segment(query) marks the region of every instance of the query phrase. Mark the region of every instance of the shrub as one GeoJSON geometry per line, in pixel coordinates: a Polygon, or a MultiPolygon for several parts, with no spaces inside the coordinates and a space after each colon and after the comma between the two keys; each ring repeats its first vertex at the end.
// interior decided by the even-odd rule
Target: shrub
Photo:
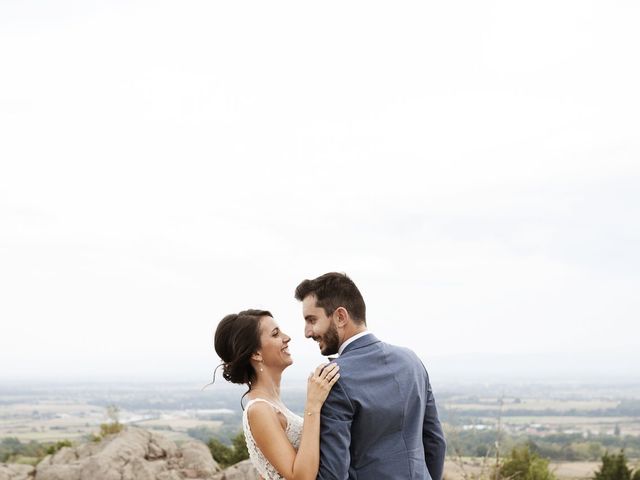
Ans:
{"type": "Polygon", "coordinates": [[[114,434],[118,433],[122,431],[125,426],[119,423],[105,423],[100,425],[100,431],[99,438],[103,438],[110,434],[114,434]]]}
{"type": "Polygon", "coordinates": [[[56,444],[51,445],[46,448],[46,454],[48,455],[52,455],[56,453],[60,450],[65,447],[71,447],[72,443],[68,440],[63,440],[55,443],[56,444]]]}
{"type": "Polygon", "coordinates": [[[516,480],[555,480],[556,478],[549,470],[549,461],[530,451],[529,446],[524,446],[512,449],[510,455],[499,469],[500,477],[516,480]]]}
{"type": "Polygon", "coordinates": [[[223,468],[225,468],[241,461],[249,458],[248,450],[247,449],[244,434],[240,432],[234,437],[233,437],[231,446],[226,445],[217,439],[213,438],[208,442],[208,446],[214,459],[223,468]]]}
{"type": "Polygon", "coordinates": [[[636,471],[632,479],[632,470],[627,465],[627,460],[622,450],[618,455],[610,455],[606,451],[602,458],[602,463],[599,470],[595,473],[594,480],[636,480],[640,471],[636,471]]]}
{"type": "Polygon", "coordinates": [[[100,432],[98,436],[91,439],[94,441],[98,441],[109,435],[118,433],[122,431],[125,426],[119,422],[119,415],[120,409],[115,405],[108,405],[106,409],[107,416],[111,422],[107,423],[100,424],[100,432]]]}

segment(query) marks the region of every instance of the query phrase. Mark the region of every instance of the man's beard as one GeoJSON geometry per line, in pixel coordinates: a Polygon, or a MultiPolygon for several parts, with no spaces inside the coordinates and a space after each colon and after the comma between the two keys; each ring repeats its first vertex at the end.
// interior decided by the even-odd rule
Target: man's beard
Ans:
{"type": "Polygon", "coordinates": [[[340,344],[338,333],[336,326],[331,321],[329,328],[325,334],[321,338],[324,344],[324,348],[321,349],[321,354],[325,356],[333,355],[338,353],[340,344]]]}

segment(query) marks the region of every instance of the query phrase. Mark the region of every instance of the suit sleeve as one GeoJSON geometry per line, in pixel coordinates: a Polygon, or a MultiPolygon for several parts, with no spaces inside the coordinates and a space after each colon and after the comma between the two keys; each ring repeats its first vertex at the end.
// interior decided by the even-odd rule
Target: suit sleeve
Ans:
{"type": "Polygon", "coordinates": [[[426,463],[429,472],[433,480],[440,480],[443,475],[446,447],[446,443],[441,425],[439,420],[434,397],[427,374],[426,396],[426,407],[423,426],[423,441],[426,463]]]}
{"type": "Polygon", "coordinates": [[[354,414],[353,406],[339,380],[333,387],[321,410],[320,457],[318,480],[345,480],[349,478],[351,430],[354,414]]]}

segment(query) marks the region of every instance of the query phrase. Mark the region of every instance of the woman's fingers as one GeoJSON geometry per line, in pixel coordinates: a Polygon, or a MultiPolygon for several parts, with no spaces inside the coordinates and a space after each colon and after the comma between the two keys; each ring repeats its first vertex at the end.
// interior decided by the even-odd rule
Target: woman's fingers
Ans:
{"type": "Polygon", "coordinates": [[[319,375],[319,377],[323,379],[326,378],[332,374],[338,367],[338,365],[334,363],[329,363],[324,366],[321,371],[319,375]]]}
{"type": "Polygon", "coordinates": [[[327,372],[327,376],[325,378],[328,380],[334,379],[337,374],[338,376],[338,371],[340,370],[340,366],[338,364],[334,363],[333,366],[333,368],[327,372]]]}
{"type": "Polygon", "coordinates": [[[320,385],[323,390],[328,394],[331,389],[332,389],[333,385],[337,382],[341,375],[337,372],[338,368],[333,371],[336,372],[330,375],[332,376],[328,376],[323,379],[319,379],[320,385]]]}
{"type": "Polygon", "coordinates": [[[313,373],[309,376],[309,381],[314,383],[323,391],[328,392],[335,383],[336,383],[340,376],[339,371],[339,366],[335,363],[330,363],[328,364],[323,364],[317,367],[313,373]]]}

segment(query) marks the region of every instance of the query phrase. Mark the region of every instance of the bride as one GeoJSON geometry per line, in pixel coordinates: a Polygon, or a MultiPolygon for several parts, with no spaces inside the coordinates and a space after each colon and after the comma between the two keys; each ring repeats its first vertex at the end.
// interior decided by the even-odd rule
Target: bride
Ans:
{"type": "Polygon", "coordinates": [[[214,340],[215,350],[223,362],[223,377],[229,382],[248,385],[249,389],[245,394],[249,399],[243,413],[243,427],[250,458],[258,471],[265,480],[282,479],[316,479],[319,464],[320,410],[332,387],[339,380],[338,366],[334,363],[320,365],[309,377],[308,382],[304,419],[290,411],[280,400],[280,385],[282,372],[293,363],[288,347],[291,338],[280,330],[271,313],[260,310],[247,310],[225,316],[217,327],[214,340]]]}

